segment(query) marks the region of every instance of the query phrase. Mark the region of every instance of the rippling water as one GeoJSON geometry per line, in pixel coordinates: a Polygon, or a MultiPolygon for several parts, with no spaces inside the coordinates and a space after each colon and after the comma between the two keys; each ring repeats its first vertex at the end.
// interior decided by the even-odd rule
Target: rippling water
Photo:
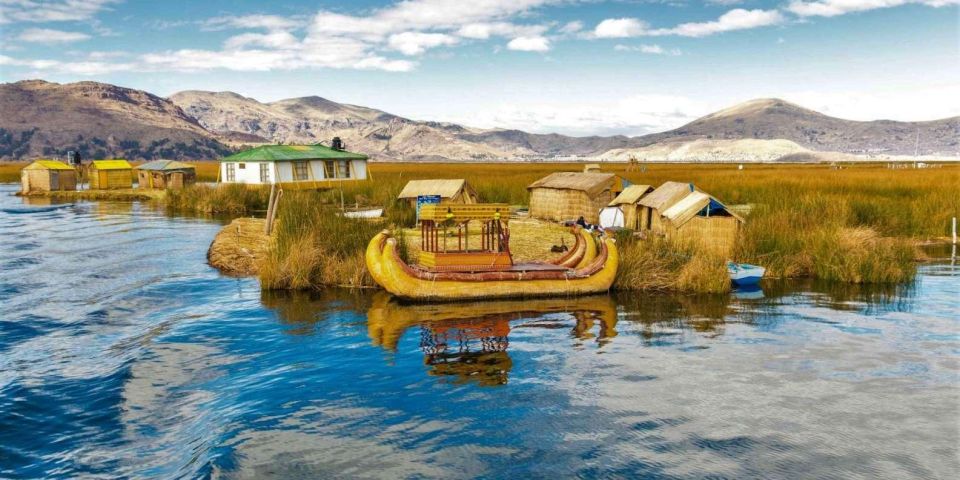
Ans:
{"type": "MultiPolygon", "coordinates": [[[[204,219],[172,218],[143,204],[83,203],[30,213],[0,212],[0,477],[280,477],[478,477],[821,478],[955,478],[960,472],[960,268],[943,263],[924,266],[916,284],[876,289],[802,283],[764,286],[766,290],[719,297],[629,296],[432,306],[399,304],[387,296],[334,291],[317,294],[261,294],[255,280],[223,277],[205,264],[205,250],[220,225],[204,219]]],[[[21,207],[10,185],[0,187],[0,208],[21,207]]]]}

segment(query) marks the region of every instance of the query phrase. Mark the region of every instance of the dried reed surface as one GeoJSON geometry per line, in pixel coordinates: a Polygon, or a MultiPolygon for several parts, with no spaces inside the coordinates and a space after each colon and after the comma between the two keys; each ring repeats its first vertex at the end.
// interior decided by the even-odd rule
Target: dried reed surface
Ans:
{"type": "Polygon", "coordinates": [[[68,191],[32,192],[26,196],[33,197],[46,197],[62,199],[89,200],[132,201],[149,201],[151,200],[162,201],[166,200],[166,192],[161,190],[119,189],[113,190],[90,190],[68,191]]]}
{"type": "Polygon", "coordinates": [[[207,256],[209,264],[229,275],[244,276],[250,276],[257,275],[259,266],[270,250],[270,237],[264,233],[265,220],[257,218],[237,218],[223,228],[215,237],[208,251],[207,256]]]}
{"type": "Polygon", "coordinates": [[[635,237],[627,231],[618,236],[618,245],[620,253],[620,267],[613,287],[618,290],[655,291],[677,291],[703,293],[722,293],[730,290],[730,282],[724,256],[713,249],[705,248],[696,242],[675,242],[658,236],[642,240],[635,237]]]}

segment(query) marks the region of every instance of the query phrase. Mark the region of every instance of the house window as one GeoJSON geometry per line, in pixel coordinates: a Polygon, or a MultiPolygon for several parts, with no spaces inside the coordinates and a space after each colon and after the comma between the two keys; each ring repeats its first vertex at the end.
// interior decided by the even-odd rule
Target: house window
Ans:
{"type": "Polygon", "coordinates": [[[227,182],[236,182],[236,177],[235,164],[233,163],[225,163],[225,178],[227,182]]]}
{"type": "Polygon", "coordinates": [[[294,180],[298,181],[301,180],[308,180],[308,162],[294,162],[294,180]]]}
{"type": "Polygon", "coordinates": [[[329,179],[336,178],[336,166],[335,161],[331,160],[325,160],[324,163],[324,174],[325,178],[329,179]]]}
{"type": "Polygon", "coordinates": [[[271,183],[269,169],[270,165],[267,163],[260,163],[260,183],[271,183]]]}
{"type": "Polygon", "coordinates": [[[245,169],[245,163],[239,163],[239,169],[245,169]]]}
{"type": "Polygon", "coordinates": [[[338,178],[350,178],[350,171],[349,167],[350,167],[349,161],[345,160],[340,160],[338,163],[338,178]]]}

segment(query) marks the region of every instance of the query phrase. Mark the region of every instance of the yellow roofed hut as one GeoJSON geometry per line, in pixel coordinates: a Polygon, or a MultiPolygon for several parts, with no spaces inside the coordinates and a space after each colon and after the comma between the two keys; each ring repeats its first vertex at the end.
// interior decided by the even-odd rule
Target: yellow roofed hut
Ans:
{"type": "Polygon", "coordinates": [[[424,198],[432,198],[439,201],[432,203],[449,204],[474,204],[478,202],[478,196],[475,190],[463,179],[426,179],[422,180],[410,180],[396,198],[409,202],[412,208],[417,206],[418,200],[422,203],[424,198]]]}
{"type": "Polygon", "coordinates": [[[62,191],[72,191],[77,189],[77,173],[74,168],[62,162],[54,160],[38,160],[21,169],[21,193],[26,194],[39,192],[62,191]]]}
{"type": "Polygon", "coordinates": [[[647,223],[646,213],[646,209],[638,203],[645,196],[654,190],[650,185],[630,185],[623,190],[609,205],[611,207],[619,207],[623,215],[624,228],[635,230],[640,230],[642,226],[647,223]]]}
{"type": "Polygon", "coordinates": [[[125,160],[117,159],[111,160],[95,160],[89,165],[88,174],[91,189],[105,190],[108,189],[132,189],[132,165],[125,160]]]}
{"type": "Polygon", "coordinates": [[[139,188],[160,189],[179,189],[192,184],[196,183],[196,177],[195,168],[191,165],[181,162],[170,160],[155,160],[136,167],[139,188]]]}
{"type": "Polygon", "coordinates": [[[557,221],[576,220],[582,216],[588,223],[597,223],[599,219],[599,212],[613,200],[622,190],[622,179],[611,173],[589,172],[556,172],[532,183],[527,188],[530,192],[529,211],[531,217],[557,221]]]}
{"type": "Polygon", "coordinates": [[[639,201],[643,204],[658,204],[657,208],[647,206],[652,216],[649,229],[675,239],[696,242],[724,253],[729,253],[735,242],[737,234],[744,222],[742,218],[713,196],[698,190],[691,184],[668,182],[639,201]],[[654,197],[660,191],[661,195],[654,197]]]}

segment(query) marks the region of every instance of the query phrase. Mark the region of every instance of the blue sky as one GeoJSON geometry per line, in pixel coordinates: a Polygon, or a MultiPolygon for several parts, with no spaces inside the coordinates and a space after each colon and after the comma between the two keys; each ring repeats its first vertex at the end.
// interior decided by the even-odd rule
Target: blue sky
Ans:
{"type": "Polygon", "coordinates": [[[60,82],[98,80],[167,95],[186,89],[229,90],[264,101],[311,95],[372,107],[416,119],[460,122],[467,125],[574,134],[641,134],[676,127],[700,115],[756,97],[778,97],[840,117],[864,120],[882,118],[919,121],[960,114],[960,0],[619,0],[516,0],[294,1],[0,0],[0,82],[37,78],[60,82]]]}

